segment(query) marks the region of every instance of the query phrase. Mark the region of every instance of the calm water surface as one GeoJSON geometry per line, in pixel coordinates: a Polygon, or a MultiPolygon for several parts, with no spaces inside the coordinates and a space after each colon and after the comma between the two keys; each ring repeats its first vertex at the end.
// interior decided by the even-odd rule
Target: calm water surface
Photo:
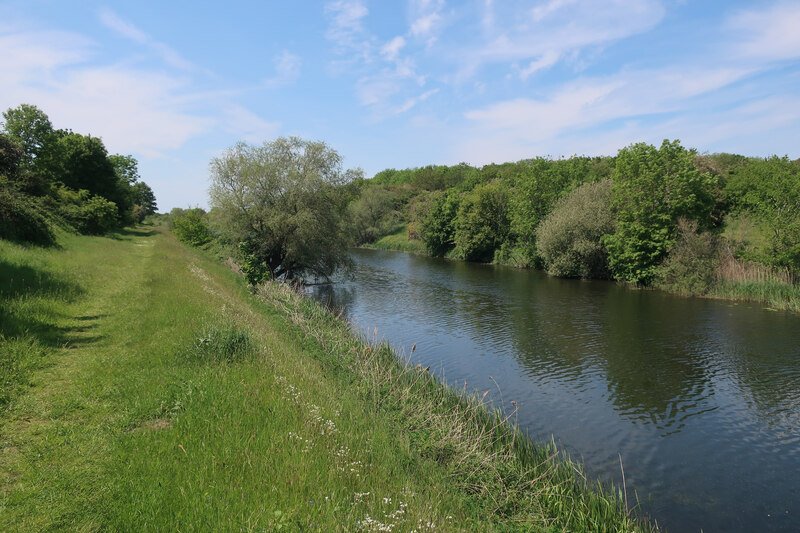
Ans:
{"type": "Polygon", "coordinates": [[[515,399],[520,405],[519,423],[535,440],[556,440],[560,447],[584,462],[588,475],[621,484],[619,454],[623,460],[630,500],[635,488],[644,509],[669,531],[741,532],[800,531],[800,315],[765,310],[755,305],[676,297],[655,291],[636,291],[608,282],[559,280],[534,271],[447,261],[392,252],[355,250],[356,271],[352,280],[308,289],[316,299],[343,310],[356,327],[371,330],[403,351],[418,343],[412,361],[428,366],[449,383],[481,391],[490,390],[498,402],[497,381],[506,404],[515,399]]]}

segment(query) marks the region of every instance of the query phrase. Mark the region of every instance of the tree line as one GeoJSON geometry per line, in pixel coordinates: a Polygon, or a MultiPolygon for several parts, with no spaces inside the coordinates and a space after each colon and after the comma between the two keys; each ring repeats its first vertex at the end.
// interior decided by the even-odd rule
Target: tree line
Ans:
{"type": "Polygon", "coordinates": [[[551,274],[564,277],[613,279],[645,285],[657,285],[694,292],[707,292],[723,255],[747,263],[757,263],[795,278],[800,272],[800,161],[776,156],[761,158],[729,154],[702,154],[667,139],[658,147],[645,143],[632,144],[610,157],[537,158],[476,168],[465,164],[384,171],[363,182],[359,196],[350,206],[354,237],[363,244],[374,240],[406,223],[409,239],[419,239],[430,255],[546,269],[551,274]]]}
{"type": "Polygon", "coordinates": [[[52,244],[55,240],[53,228],[57,226],[87,234],[101,234],[119,226],[142,221],[146,215],[155,213],[157,205],[152,189],[140,179],[137,160],[130,155],[108,154],[101,138],[54,128],[48,116],[34,105],[23,104],[3,112],[2,129],[0,133],[0,238],[42,244],[52,244]]]}
{"type": "Polygon", "coordinates": [[[267,278],[327,277],[347,263],[346,246],[364,245],[400,231],[431,255],[544,269],[553,275],[574,278],[611,279],[693,293],[707,293],[719,277],[721,264],[756,265],[792,281],[800,274],[800,162],[777,156],[761,158],[729,154],[703,154],[666,139],[659,147],[640,142],[620,149],[614,157],[537,158],[479,167],[464,164],[383,171],[366,180],[359,169],[343,171],[339,154],[324,143],[282,138],[261,145],[237,144],[211,162],[210,210],[175,210],[172,222],[181,239],[197,244],[213,243],[238,259],[253,284],[267,278]]]}

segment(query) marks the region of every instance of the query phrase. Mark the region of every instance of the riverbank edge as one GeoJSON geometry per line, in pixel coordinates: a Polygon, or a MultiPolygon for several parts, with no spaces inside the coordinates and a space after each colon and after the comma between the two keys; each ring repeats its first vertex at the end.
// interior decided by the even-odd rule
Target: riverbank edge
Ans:
{"type": "Polygon", "coordinates": [[[376,330],[369,339],[355,333],[351,324],[305,295],[299,286],[292,287],[280,282],[267,282],[254,289],[258,298],[276,309],[307,337],[311,338],[323,349],[312,352],[317,361],[332,374],[348,374],[368,386],[363,398],[407,433],[421,458],[436,460],[449,471],[454,483],[477,499],[492,500],[496,506],[495,521],[526,530],[538,526],[545,530],[626,531],[659,531],[658,526],[629,505],[636,497],[623,489],[587,479],[580,464],[555,447],[555,443],[536,443],[513,424],[518,408],[515,402],[491,411],[486,400],[488,392],[480,396],[465,389],[456,390],[438,380],[425,369],[411,364],[409,357],[400,353],[386,342],[379,342],[376,330]]]}
{"type": "MultiPolygon", "coordinates": [[[[634,284],[621,281],[615,282],[634,289],[657,290],[678,296],[722,300],[737,302],[749,302],[763,305],[766,309],[800,313],[800,286],[793,286],[766,280],[741,282],[725,281],[713,286],[710,291],[703,293],[694,292],[687,290],[673,290],[657,285],[645,288],[634,284]]],[[[406,233],[406,226],[400,231],[382,237],[374,242],[360,245],[358,248],[407,253],[429,257],[433,257],[426,249],[422,241],[416,240],[407,241],[409,246],[398,244],[400,237],[406,233]]],[[[526,270],[532,268],[510,263],[498,262],[484,263],[489,264],[512,267],[526,270]]],[[[445,256],[444,259],[469,262],[452,256],[445,256]]],[[[546,273],[545,269],[535,269],[546,273]]]]}

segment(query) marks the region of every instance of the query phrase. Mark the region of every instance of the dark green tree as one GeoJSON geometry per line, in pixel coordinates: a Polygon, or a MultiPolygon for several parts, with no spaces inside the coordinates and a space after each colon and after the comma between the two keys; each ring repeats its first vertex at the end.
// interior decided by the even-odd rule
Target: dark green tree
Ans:
{"type": "Polygon", "coordinates": [[[133,194],[133,204],[141,207],[145,215],[150,215],[156,213],[157,207],[156,198],[151,188],[144,182],[137,182],[132,186],[133,194]]]}
{"type": "Polygon", "coordinates": [[[54,131],[51,123],[47,115],[35,106],[28,104],[22,104],[14,108],[10,108],[3,113],[4,123],[3,127],[6,133],[21,145],[23,153],[23,165],[31,165],[34,159],[40,156],[47,147],[53,140],[54,131]]]}
{"type": "Polygon", "coordinates": [[[704,229],[712,225],[710,214],[714,205],[713,193],[715,181],[709,174],[699,172],[694,163],[696,152],[682,147],[678,140],[672,141],[664,140],[660,148],[644,143],[635,144],[620,150],[617,158],[612,191],[612,206],[617,214],[616,232],[604,239],[612,272],[615,278],[626,281],[647,284],[653,280],[658,265],[674,241],[677,224],[680,218],[697,221],[699,229],[704,229]]]}
{"type": "Polygon", "coordinates": [[[459,206],[455,222],[454,240],[456,247],[456,254],[465,260],[488,262],[493,260],[495,252],[507,238],[509,230],[508,207],[509,197],[507,188],[501,183],[492,183],[477,186],[470,192],[464,195],[459,206]]]}
{"type": "Polygon", "coordinates": [[[428,253],[434,256],[443,256],[455,246],[455,221],[459,209],[460,197],[454,190],[449,192],[438,193],[431,198],[430,208],[423,222],[422,236],[428,253]]]}

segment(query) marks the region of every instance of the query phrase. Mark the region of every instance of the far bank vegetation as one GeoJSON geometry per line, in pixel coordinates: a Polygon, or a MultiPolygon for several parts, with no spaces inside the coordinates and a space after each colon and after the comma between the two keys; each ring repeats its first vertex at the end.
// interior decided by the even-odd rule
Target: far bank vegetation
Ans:
{"type": "MultiPolygon", "coordinates": [[[[258,147],[237,145],[212,164],[212,211],[197,211],[192,223],[204,241],[221,248],[254,272],[255,280],[281,276],[325,278],[346,262],[341,252],[348,245],[417,252],[433,256],[542,269],[559,277],[616,280],[642,287],[660,288],[681,294],[760,301],[777,308],[800,310],[800,161],[778,156],[763,158],[724,153],[703,154],[666,139],[659,147],[640,142],[620,149],[616,156],[599,157],[539,158],[476,167],[466,164],[383,170],[370,179],[363,178],[359,169],[343,172],[338,154],[324,144],[292,139],[283,139],[258,147]],[[302,146],[313,146],[328,158],[322,167],[302,166],[311,174],[286,173],[288,195],[264,200],[279,216],[269,221],[246,220],[262,208],[236,207],[228,200],[243,191],[242,201],[253,202],[255,187],[245,183],[256,175],[269,176],[270,157],[257,158],[254,154],[278,149],[303,159],[302,146]],[[241,164],[243,158],[258,159],[261,170],[240,173],[246,188],[224,191],[220,162],[241,164]],[[256,249],[258,227],[268,227],[280,252],[295,257],[310,253],[284,270],[273,252],[256,249]],[[319,220],[313,233],[318,242],[303,234],[301,220],[319,220]],[[306,217],[324,207],[324,217],[306,217]]],[[[178,220],[190,211],[176,210],[172,219],[178,220]]]]}

